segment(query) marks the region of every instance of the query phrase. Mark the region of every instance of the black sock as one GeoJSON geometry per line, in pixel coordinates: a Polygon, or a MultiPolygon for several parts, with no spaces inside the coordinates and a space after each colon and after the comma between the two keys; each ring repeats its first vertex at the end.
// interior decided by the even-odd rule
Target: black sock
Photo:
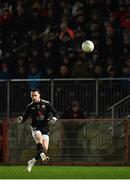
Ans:
{"type": "Polygon", "coordinates": [[[37,153],[35,157],[36,160],[39,160],[40,158],[40,153],[37,153]]]}
{"type": "Polygon", "coordinates": [[[37,152],[35,156],[36,161],[37,160],[40,159],[40,153],[43,152],[43,148],[41,143],[38,143],[36,146],[37,152]]]}
{"type": "Polygon", "coordinates": [[[38,143],[37,146],[37,153],[41,154],[39,153],[44,152],[43,147],[41,143],[38,143]]]}

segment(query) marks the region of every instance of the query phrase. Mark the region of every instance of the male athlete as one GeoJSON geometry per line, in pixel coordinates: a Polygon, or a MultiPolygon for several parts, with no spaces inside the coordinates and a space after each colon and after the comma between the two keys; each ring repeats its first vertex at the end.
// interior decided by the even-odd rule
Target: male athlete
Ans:
{"type": "Polygon", "coordinates": [[[25,111],[21,117],[20,115],[17,119],[18,123],[22,123],[27,120],[28,117],[30,116],[32,120],[31,125],[31,127],[32,135],[36,143],[37,151],[36,155],[30,160],[28,162],[27,170],[30,172],[32,168],[38,159],[42,158],[42,161],[47,161],[48,159],[49,158],[45,155],[47,152],[49,144],[49,123],[54,124],[56,124],[55,123],[57,119],[57,112],[54,107],[50,104],[51,103],[40,98],[40,93],[38,89],[33,89],[35,90],[31,90],[31,96],[32,102],[26,106],[25,111]]]}

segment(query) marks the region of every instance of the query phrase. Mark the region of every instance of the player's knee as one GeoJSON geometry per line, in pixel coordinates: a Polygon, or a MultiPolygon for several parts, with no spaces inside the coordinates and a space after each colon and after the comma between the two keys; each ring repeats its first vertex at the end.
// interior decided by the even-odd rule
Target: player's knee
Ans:
{"type": "Polygon", "coordinates": [[[37,133],[36,135],[35,133],[35,138],[37,142],[42,142],[42,137],[41,133],[37,133]]]}

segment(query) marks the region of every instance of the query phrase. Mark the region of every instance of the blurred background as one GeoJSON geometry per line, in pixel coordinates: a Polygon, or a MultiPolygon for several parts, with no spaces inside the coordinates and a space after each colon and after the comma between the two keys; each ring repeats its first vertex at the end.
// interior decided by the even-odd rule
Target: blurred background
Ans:
{"type": "Polygon", "coordinates": [[[16,124],[16,118],[30,101],[30,90],[37,87],[41,90],[42,98],[51,101],[54,105],[59,113],[60,119],[52,130],[50,137],[50,145],[49,154],[51,158],[49,163],[68,163],[72,164],[77,163],[89,163],[98,164],[105,163],[128,164],[130,161],[129,148],[129,134],[130,90],[130,4],[129,0],[81,0],[61,0],[0,0],[0,93],[1,97],[0,110],[0,160],[1,164],[23,164],[31,157],[35,150],[34,143],[30,132],[29,121],[23,125],[16,124]],[[95,48],[92,53],[86,53],[82,51],[81,46],[82,42],[88,39],[94,42],[95,48]]]}

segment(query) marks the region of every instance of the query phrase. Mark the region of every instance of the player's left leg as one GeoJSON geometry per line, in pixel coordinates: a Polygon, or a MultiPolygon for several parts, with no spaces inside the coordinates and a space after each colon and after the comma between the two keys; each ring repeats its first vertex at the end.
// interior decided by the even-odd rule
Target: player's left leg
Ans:
{"type": "Polygon", "coordinates": [[[45,152],[46,153],[47,153],[49,145],[49,136],[45,134],[44,136],[43,134],[42,145],[45,152]]]}
{"type": "MultiPolygon", "coordinates": [[[[42,141],[42,145],[44,150],[44,152],[46,155],[48,150],[49,144],[49,136],[45,134],[44,133],[42,141]]],[[[40,155],[42,160],[46,161],[50,160],[49,159],[49,157],[47,155],[45,160],[44,159],[44,153],[42,156],[42,152],[40,155]]]]}

